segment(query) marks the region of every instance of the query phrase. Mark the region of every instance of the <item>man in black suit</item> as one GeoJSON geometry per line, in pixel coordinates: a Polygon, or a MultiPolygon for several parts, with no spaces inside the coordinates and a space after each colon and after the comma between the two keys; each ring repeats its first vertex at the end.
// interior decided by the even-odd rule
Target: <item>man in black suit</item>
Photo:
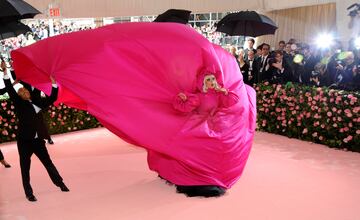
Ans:
{"type": "Polygon", "coordinates": [[[247,72],[244,73],[244,82],[249,85],[252,86],[256,83],[258,82],[259,74],[259,68],[258,70],[259,65],[256,60],[254,51],[250,50],[249,52],[248,50],[248,59],[246,62],[248,67],[247,72]]]}
{"type": "Polygon", "coordinates": [[[311,85],[310,80],[312,72],[313,71],[315,66],[319,61],[312,53],[309,46],[307,45],[306,45],[303,47],[303,51],[304,57],[303,61],[299,63],[294,66],[294,70],[295,72],[294,77],[297,78],[298,82],[299,82],[306,85],[311,85]]]}
{"type": "Polygon", "coordinates": [[[271,72],[269,72],[270,66],[269,62],[270,60],[270,45],[265,43],[260,47],[262,48],[261,51],[262,55],[257,58],[257,62],[259,71],[259,75],[258,80],[259,83],[263,81],[270,81],[272,77],[271,72]]]}
{"type": "MultiPolygon", "coordinates": [[[[26,88],[30,93],[30,97],[31,95],[33,102],[36,98],[39,102],[41,98],[41,91],[24,82],[21,81],[21,83],[25,89],[26,88]]],[[[46,131],[46,133],[44,133],[44,138],[48,140],[46,141],[50,144],[54,144],[53,140],[52,140],[48,130],[48,126],[45,120],[44,122],[44,131],[46,131]]],[[[14,84],[18,83],[17,82],[16,75],[14,71],[12,70],[10,70],[13,80],[16,80],[14,84]]],[[[45,109],[42,110],[45,112],[45,109]]]]}
{"type": "Polygon", "coordinates": [[[248,46],[245,50],[244,53],[244,60],[247,61],[248,59],[248,53],[249,51],[253,51],[256,56],[256,52],[257,52],[255,48],[254,49],[255,40],[252,38],[250,38],[247,40],[248,46]]]}
{"type": "Polygon", "coordinates": [[[57,98],[58,89],[54,79],[50,77],[53,84],[52,91],[50,97],[43,99],[32,99],[29,91],[25,88],[20,88],[17,94],[11,83],[10,78],[7,74],[6,66],[4,62],[1,63],[1,68],[4,72],[4,83],[11,100],[14,102],[15,110],[18,120],[18,124],[17,143],[20,160],[22,179],[24,189],[26,196],[29,201],[37,201],[36,197],[33,195],[33,191],[30,182],[30,167],[32,154],[35,154],[40,160],[45,167],[52,181],[56,186],[60,187],[61,191],[67,192],[69,190],[63,182],[62,178],[51,160],[45,145],[44,139],[47,132],[44,127],[44,122],[41,110],[46,108],[52,104],[57,98]]]}

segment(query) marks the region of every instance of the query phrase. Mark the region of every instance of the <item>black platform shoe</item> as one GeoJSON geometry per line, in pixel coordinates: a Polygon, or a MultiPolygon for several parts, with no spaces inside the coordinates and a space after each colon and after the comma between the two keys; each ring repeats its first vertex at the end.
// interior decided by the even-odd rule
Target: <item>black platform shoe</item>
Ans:
{"type": "Polygon", "coordinates": [[[182,193],[188,196],[189,197],[198,197],[196,196],[203,197],[218,197],[224,195],[226,191],[224,188],[217,186],[210,185],[196,186],[182,186],[178,185],[176,186],[178,194],[179,193],[182,193]]]}

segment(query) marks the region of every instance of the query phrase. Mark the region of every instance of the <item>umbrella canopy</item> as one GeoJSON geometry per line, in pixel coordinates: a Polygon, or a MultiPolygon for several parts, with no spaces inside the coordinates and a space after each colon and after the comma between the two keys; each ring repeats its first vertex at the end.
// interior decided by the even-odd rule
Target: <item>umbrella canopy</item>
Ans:
{"type": "Polygon", "coordinates": [[[191,11],[186,10],[174,9],[170,9],[165,12],[159,15],[154,21],[155,22],[173,22],[177,23],[186,24],[188,23],[190,17],[191,11]]]}
{"type": "Polygon", "coordinates": [[[274,34],[277,28],[276,24],[268,17],[264,15],[259,14],[254,11],[241,11],[241,12],[229,14],[224,17],[223,19],[218,22],[216,31],[226,33],[232,36],[250,36],[255,37],[270,34],[274,34]]]}
{"type": "Polygon", "coordinates": [[[15,37],[21,34],[24,34],[30,31],[31,33],[31,29],[29,27],[18,21],[12,21],[10,22],[0,22],[0,40],[2,40],[8,38],[15,37]]]}
{"type": "Polygon", "coordinates": [[[21,19],[32,18],[36,15],[40,13],[40,12],[29,4],[22,0],[0,0],[0,19],[3,20],[17,20],[21,19]]]}

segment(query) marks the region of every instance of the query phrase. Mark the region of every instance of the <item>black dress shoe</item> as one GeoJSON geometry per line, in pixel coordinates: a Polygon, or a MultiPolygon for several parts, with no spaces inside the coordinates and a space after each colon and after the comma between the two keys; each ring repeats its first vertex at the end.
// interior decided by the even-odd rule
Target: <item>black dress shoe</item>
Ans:
{"type": "Polygon", "coordinates": [[[12,165],[8,164],[3,165],[6,167],[4,168],[11,168],[11,166],[12,165]]]}
{"type": "Polygon", "coordinates": [[[59,186],[61,190],[61,191],[65,192],[69,192],[70,191],[65,184],[63,184],[59,186]]]}
{"type": "Polygon", "coordinates": [[[178,193],[182,193],[188,196],[189,197],[197,197],[195,196],[204,197],[218,197],[224,195],[226,191],[224,188],[217,186],[208,185],[198,186],[181,186],[177,185],[176,187],[178,193]]]}
{"type": "Polygon", "coordinates": [[[29,195],[31,196],[26,196],[26,197],[29,201],[33,202],[37,201],[36,197],[33,195],[29,195]]]}
{"type": "Polygon", "coordinates": [[[48,140],[49,145],[50,144],[54,144],[53,140],[51,138],[49,139],[48,140]]]}

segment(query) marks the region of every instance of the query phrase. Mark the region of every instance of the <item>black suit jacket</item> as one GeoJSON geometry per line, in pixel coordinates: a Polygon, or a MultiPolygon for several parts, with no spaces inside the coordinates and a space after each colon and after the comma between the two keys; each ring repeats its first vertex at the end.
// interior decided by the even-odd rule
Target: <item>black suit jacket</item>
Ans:
{"type": "Polygon", "coordinates": [[[259,73],[257,79],[258,83],[259,83],[263,81],[270,81],[272,77],[271,72],[269,72],[270,67],[270,63],[271,58],[270,53],[266,58],[263,64],[261,61],[262,61],[262,57],[261,56],[256,58],[256,62],[258,66],[259,73]],[[261,67],[263,66],[264,68],[261,67]]]}
{"type": "Polygon", "coordinates": [[[310,79],[315,66],[318,62],[318,60],[313,56],[308,57],[310,58],[304,58],[304,63],[301,65],[297,64],[295,67],[295,72],[294,76],[298,79],[301,78],[301,81],[303,84],[310,85],[310,79]]]}
{"type": "Polygon", "coordinates": [[[259,82],[258,80],[260,76],[259,75],[259,67],[258,60],[255,58],[252,63],[252,67],[250,61],[251,60],[246,61],[248,67],[248,71],[249,72],[245,73],[244,79],[245,78],[245,76],[247,81],[244,83],[248,82],[249,85],[253,86],[253,84],[255,84],[259,82]],[[251,73],[252,78],[250,79],[249,80],[249,76],[251,73]]]}
{"type": "MultiPolygon", "coordinates": [[[[4,82],[8,93],[15,107],[15,111],[18,119],[18,128],[17,139],[26,140],[30,140],[35,138],[37,132],[38,138],[43,139],[48,138],[48,133],[44,125],[44,121],[43,116],[41,111],[37,113],[36,112],[31,102],[24,100],[19,97],[12,85],[10,79],[4,80],[4,82]]],[[[52,104],[57,99],[58,89],[53,87],[51,94],[49,97],[41,99],[35,98],[32,102],[37,106],[43,110],[52,104]]]]}

